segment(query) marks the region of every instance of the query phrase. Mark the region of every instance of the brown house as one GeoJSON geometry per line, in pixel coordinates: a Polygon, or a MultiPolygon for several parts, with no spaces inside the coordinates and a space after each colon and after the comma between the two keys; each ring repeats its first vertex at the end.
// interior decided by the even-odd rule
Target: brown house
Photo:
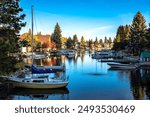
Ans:
{"type": "MultiPolygon", "coordinates": [[[[44,35],[40,34],[38,35],[34,35],[34,39],[41,44],[42,50],[49,51],[51,49],[55,48],[55,43],[53,42],[51,42],[51,36],[49,35],[44,35]]],[[[28,31],[28,33],[25,33],[20,36],[20,40],[24,40],[24,39],[29,41],[30,43],[32,39],[31,40],[31,35],[28,31]]]]}

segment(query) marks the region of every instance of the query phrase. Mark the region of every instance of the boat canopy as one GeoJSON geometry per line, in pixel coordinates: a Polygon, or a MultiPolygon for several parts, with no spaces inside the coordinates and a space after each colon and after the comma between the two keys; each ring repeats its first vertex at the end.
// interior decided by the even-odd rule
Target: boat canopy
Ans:
{"type": "Polygon", "coordinates": [[[48,69],[46,70],[42,69],[38,69],[36,66],[32,65],[31,68],[33,74],[38,74],[51,73],[55,73],[59,71],[55,69],[48,69]]]}

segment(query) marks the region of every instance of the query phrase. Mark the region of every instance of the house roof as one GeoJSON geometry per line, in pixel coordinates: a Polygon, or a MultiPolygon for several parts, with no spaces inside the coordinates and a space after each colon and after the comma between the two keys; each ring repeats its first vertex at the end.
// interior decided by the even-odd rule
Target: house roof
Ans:
{"type": "Polygon", "coordinates": [[[25,34],[20,35],[20,40],[24,40],[29,34],[27,33],[23,33],[25,34]]]}
{"type": "Polygon", "coordinates": [[[39,42],[44,43],[49,43],[50,41],[50,35],[36,35],[39,41],[39,42]]]}
{"type": "Polygon", "coordinates": [[[150,51],[145,51],[141,53],[141,57],[146,58],[150,58],[150,51]]]}

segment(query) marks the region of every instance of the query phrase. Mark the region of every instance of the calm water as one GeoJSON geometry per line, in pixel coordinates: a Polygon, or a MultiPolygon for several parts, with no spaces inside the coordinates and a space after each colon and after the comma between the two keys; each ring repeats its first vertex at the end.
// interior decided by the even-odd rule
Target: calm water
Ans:
{"type": "MultiPolygon", "coordinates": [[[[84,53],[84,52],[79,55],[81,56],[76,56],[72,58],[68,58],[64,56],[57,58],[59,57],[53,57],[41,60],[35,60],[35,63],[39,65],[54,65],[58,64],[60,60],[66,64],[67,71],[66,72],[67,76],[69,76],[69,84],[66,88],[62,89],[48,90],[27,90],[16,89],[10,90],[9,88],[6,92],[6,89],[5,91],[1,89],[0,96],[1,99],[23,100],[25,99],[29,100],[36,99],[40,100],[38,99],[46,100],[44,99],[53,100],[86,100],[117,100],[121,100],[146,99],[150,99],[150,70],[138,70],[134,71],[122,70],[111,70],[107,64],[108,63],[103,63],[99,62],[96,60],[92,59],[89,53],[84,53]]],[[[32,62],[30,61],[32,60],[24,60],[28,63],[32,62]]]]}

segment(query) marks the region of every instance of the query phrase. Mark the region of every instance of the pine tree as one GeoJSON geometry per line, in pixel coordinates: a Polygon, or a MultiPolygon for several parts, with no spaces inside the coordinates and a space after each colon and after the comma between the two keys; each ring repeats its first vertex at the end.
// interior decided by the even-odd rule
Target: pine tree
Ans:
{"type": "Polygon", "coordinates": [[[19,48],[18,47],[19,33],[21,29],[21,28],[25,26],[25,22],[24,24],[23,20],[25,16],[25,14],[21,14],[21,13],[23,10],[23,9],[19,7],[19,0],[1,0],[0,5],[0,54],[1,58],[3,56],[7,56],[10,54],[8,53],[13,53],[17,51],[18,51],[19,48]]]}
{"type": "Polygon", "coordinates": [[[130,30],[130,25],[126,25],[125,24],[124,29],[125,33],[124,31],[125,35],[124,33],[125,37],[124,40],[127,41],[130,39],[131,29],[130,30]]]}
{"type": "Polygon", "coordinates": [[[98,44],[98,38],[96,37],[94,44],[95,47],[98,47],[99,42],[98,44]]]}
{"type": "Polygon", "coordinates": [[[106,36],[105,35],[104,42],[106,45],[108,42],[108,40],[106,36]]]}
{"type": "Polygon", "coordinates": [[[141,51],[145,44],[146,40],[145,35],[146,31],[146,27],[145,23],[146,21],[142,14],[139,12],[138,11],[134,18],[131,26],[131,34],[130,38],[131,38],[129,42],[129,46],[131,51],[132,49],[132,53],[136,55],[139,55],[141,51]]]}
{"type": "Polygon", "coordinates": [[[58,23],[57,22],[54,30],[54,33],[52,34],[51,39],[56,45],[56,48],[59,49],[61,48],[61,36],[62,38],[61,32],[62,32],[58,23]]]}
{"type": "Polygon", "coordinates": [[[85,47],[85,40],[83,36],[82,35],[80,44],[82,49],[86,48],[85,47]]]}
{"type": "Polygon", "coordinates": [[[67,40],[66,44],[67,48],[68,49],[72,49],[73,45],[73,41],[70,36],[67,40]]]}
{"type": "Polygon", "coordinates": [[[92,39],[89,39],[88,44],[89,49],[92,49],[92,45],[93,43],[92,39]]]}
{"type": "Polygon", "coordinates": [[[103,40],[101,38],[99,41],[99,44],[103,44],[103,40]]]}
{"type": "Polygon", "coordinates": [[[78,39],[76,33],[73,37],[73,40],[74,48],[78,42],[78,39]]]}
{"type": "Polygon", "coordinates": [[[146,32],[146,39],[147,43],[145,45],[146,49],[150,49],[150,24],[149,22],[149,27],[146,32]]]}
{"type": "Polygon", "coordinates": [[[125,25],[125,26],[122,25],[118,27],[116,37],[114,41],[114,45],[113,49],[118,50],[124,50],[126,47],[128,43],[130,36],[130,26],[129,25],[125,25]]]}
{"type": "Polygon", "coordinates": [[[109,44],[113,43],[112,42],[112,40],[110,36],[108,40],[109,44]]]}

